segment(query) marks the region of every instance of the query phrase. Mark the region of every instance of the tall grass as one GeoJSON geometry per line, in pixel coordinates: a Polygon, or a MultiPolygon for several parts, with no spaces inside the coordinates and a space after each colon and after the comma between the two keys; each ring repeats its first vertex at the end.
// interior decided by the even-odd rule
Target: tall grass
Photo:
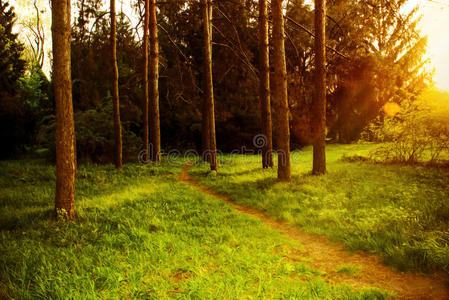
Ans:
{"type": "Polygon", "coordinates": [[[287,251],[302,248],[268,228],[256,219],[236,213],[229,205],[177,180],[172,175],[179,172],[182,164],[155,166],[126,165],[122,171],[117,171],[111,166],[81,166],[77,174],[77,220],[73,222],[57,222],[53,217],[54,168],[38,160],[0,162],[0,297],[24,299],[39,298],[51,299],[172,298],[268,298],[385,299],[391,294],[375,289],[357,290],[345,285],[334,285],[326,281],[324,274],[301,261],[293,263],[285,258],[287,251]]]}
{"type": "Polygon", "coordinates": [[[293,153],[292,166],[293,180],[291,184],[276,182],[276,170],[261,170],[260,156],[223,156],[220,172],[216,177],[207,176],[207,166],[197,165],[190,171],[202,183],[219,193],[229,195],[233,201],[264,211],[269,215],[302,226],[305,230],[327,236],[330,240],[342,242],[351,250],[365,250],[385,256],[385,261],[401,270],[414,270],[429,271],[437,267],[449,272],[449,170],[419,166],[391,165],[369,163],[362,160],[351,162],[341,156],[362,157],[367,155],[374,145],[328,145],[327,150],[328,174],[319,177],[310,175],[312,160],[312,148],[307,148],[302,151],[293,153]]]}

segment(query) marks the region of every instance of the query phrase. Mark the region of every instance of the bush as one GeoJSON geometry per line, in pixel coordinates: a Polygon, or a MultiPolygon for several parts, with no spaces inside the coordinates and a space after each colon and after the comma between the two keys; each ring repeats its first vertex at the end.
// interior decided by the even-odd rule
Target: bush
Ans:
{"type": "MultiPolygon", "coordinates": [[[[112,105],[111,101],[107,101],[97,108],[84,111],[76,112],[74,116],[75,120],[76,148],[78,161],[84,162],[103,163],[109,163],[113,162],[114,154],[114,131],[112,105]]],[[[141,145],[141,140],[133,132],[129,130],[127,124],[122,123],[123,155],[124,160],[136,159],[141,145]]],[[[51,158],[55,158],[55,141],[54,137],[55,127],[55,117],[52,115],[45,118],[38,134],[38,140],[41,145],[50,149],[51,158]]]]}
{"type": "Polygon", "coordinates": [[[375,130],[375,140],[382,143],[382,145],[373,150],[371,154],[372,158],[385,161],[415,163],[420,161],[437,162],[441,160],[443,154],[449,152],[449,93],[431,89],[426,92],[418,99],[414,102],[403,107],[401,112],[393,117],[389,117],[385,119],[383,125],[375,130]]]}

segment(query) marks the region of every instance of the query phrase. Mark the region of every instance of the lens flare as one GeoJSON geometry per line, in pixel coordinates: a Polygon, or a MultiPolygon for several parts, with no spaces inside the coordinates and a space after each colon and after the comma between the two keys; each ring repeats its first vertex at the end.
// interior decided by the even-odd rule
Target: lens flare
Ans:
{"type": "Polygon", "coordinates": [[[383,106],[383,110],[386,115],[390,117],[393,117],[398,114],[401,110],[400,106],[396,103],[392,102],[388,102],[383,106]]]}

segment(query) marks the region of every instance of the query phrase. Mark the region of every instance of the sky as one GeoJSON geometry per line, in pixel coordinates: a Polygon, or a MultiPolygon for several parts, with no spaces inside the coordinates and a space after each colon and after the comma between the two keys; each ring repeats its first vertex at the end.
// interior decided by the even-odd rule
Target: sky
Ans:
{"type": "Polygon", "coordinates": [[[448,32],[449,26],[449,0],[437,0],[433,1],[427,0],[414,0],[409,2],[414,2],[420,6],[422,17],[421,27],[422,33],[428,36],[428,51],[427,56],[431,59],[430,66],[435,69],[434,80],[437,87],[449,91],[449,36],[448,32]]]}
{"type": "MultiPolygon", "coordinates": [[[[449,35],[447,32],[449,28],[449,0],[409,0],[408,5],[409,8],[419,5],[422,18],[420,27],[423,34],[428,36],[428,51],[427,56],[430,60],[429,69],[434,70],[434,80],[437,87],[449,91],[449,35]]],[[[32,0],[10,0],[11,5],[15,6],[19,19],[27,18],[32,15],[32,0]]],[[[47,0],[38,0],[46,10],[44,18],[47,22],[46,27],[47,37],[50,37],[50,16],[47,0]]],[[[51,43],[49,39],[46,45],[47,53],[51,48],[51,43]]],[[[126,2],[118,0],[117,3],[118,8],[126,2]]],[[[48,58],[47,57],[46,70],[46,74],[49,70],[48,58]]],[[[311,2],[313,0],[306,0],[311,2]]]]}

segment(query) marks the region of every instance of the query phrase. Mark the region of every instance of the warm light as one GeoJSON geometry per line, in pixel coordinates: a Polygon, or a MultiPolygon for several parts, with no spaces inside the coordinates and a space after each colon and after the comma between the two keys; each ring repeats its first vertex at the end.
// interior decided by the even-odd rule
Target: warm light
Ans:
{"type": "Polygon", "coordinates": [[[430,67],[435,70],[434,78],[433,78],[438,88],[449,91],[449,36],[446,29],[449,28],[449,1],[445,0],[436,1],[422,0],[411,0],[410,5],[419,5],[420,9],[419,13],[422,14],[422,20],[421,24],[422,34],[428,36],[428,54],[426,55],[430,60],[430,67]]]}
{"type": "Polygon", "coordinates": [[[386,115],[390,117],[393,117],[399,113],[401,109],[400,106],[396,103],[392,102],[388,102],[383,106],[383,110],[386,115]]]}

